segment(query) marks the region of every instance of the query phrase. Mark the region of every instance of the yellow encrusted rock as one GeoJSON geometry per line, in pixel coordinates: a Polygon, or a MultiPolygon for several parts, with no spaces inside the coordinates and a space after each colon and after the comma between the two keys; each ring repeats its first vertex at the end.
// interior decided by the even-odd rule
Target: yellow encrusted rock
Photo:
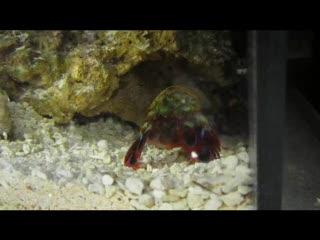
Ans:
{"type": "Polygon", "coordinates": [[[132,121],[139,124],[144,116],[147,107],[158,93],[172,83],[172,79],[162,77],[152,78],[156,68],[151,71],[145,71],[143,77],[136,74],[136,68],[144,63],[156,61],[162,63],[184,59],[190,68],[199,68],[201,73],[208,74],[208,79],[221,85],[223,81],[223,66],[225,61],[229,61],[232,56],[228,32],[210,31],[0,31],[0,85],[14,100],[27,101],[42,115],[52,117],[56,123],[69,123],[76,113],[85,116],[96,116],[103,113],[110,112],[118,115],[125,120],[132,121]]]}

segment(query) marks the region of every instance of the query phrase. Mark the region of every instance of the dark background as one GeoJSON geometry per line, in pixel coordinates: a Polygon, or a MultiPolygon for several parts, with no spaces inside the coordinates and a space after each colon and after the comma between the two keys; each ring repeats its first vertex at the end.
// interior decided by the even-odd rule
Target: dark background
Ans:
{"type": "MultiPolygon", "coordinates": [[[[287,66],[287,89],[297,89],[309,103],[320,113],[320,87],[317,86],[320,79],[316,73],[320,70],[320,66],[319,62],[320,58],[320,45],[319,32],[310,30],[298,30],[294,31],[288,31],[287,42],[288,47],[287,66]]],[[[232,31],[233,44],[236,51],[240,58],[246,58],[248,41],[247,36],[247,31],[232,31]]]]}
{"type": "Polygon", "coordinates": [[[317,76],[317,71],[319,71],[319,32],[313,31],[289,31],[288,36],[288,55],[287,75],[288,73],[287,83],[289,88],[297,88],[302,95],[310,102],[317,111],[320,111],[320,106],[319,102],[320,90],[317,84],[319,80],[317,76]]]}

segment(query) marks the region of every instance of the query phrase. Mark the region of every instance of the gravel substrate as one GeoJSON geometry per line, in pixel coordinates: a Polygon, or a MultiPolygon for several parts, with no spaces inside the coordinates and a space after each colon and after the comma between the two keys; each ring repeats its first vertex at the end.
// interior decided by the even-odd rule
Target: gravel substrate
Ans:
{"type": "Polygon", "coordinates": [[[201,163],[191,164],[179,154],[178,149],[169,150],[161,150],[151,146],[146,147],[143,157],[146,167],[135,171],[123,165],[123,158],[138,132],[130,126],[112,118],[82,125],[73,124],[63,127],[56,127],[52,120],[40,116],[26,103],[9,102],[9,108],[13,121],[14,141],[0,140],[0,209],[143,209],[180,210],[255,209],[253,202],[254,171],[249,168],[249,161],[247,151],[242,141],[237,137],[221,136],[225,147],[222,152],[222,158],[208,163],[201,163]]]}

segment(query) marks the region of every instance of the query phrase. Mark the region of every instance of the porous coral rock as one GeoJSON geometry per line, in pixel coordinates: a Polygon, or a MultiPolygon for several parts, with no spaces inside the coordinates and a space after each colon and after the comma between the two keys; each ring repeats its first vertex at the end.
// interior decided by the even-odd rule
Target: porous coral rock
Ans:
{"type": "Polygon", "coordinates": [[[0,31],[0,86],[7,91],[9,96],[18,99],[27,101],[42,115],[52,117],[56,123],[68,123],[78,114],[88,117],[95,116],[107,112],[117,114],[125,120],[134,122],[139,125],[142,120],[138,117],[144,115],[149,103],[163,88],[172,83],[172,79],[167,79],[161,75],[156,82],[148,75],[143,79],[136,76],[127,77],[139,64],[156,61],[165,62],[183,58],[189,65],[204,68],[204,72],[214,71],[205,78],[218,84],[225,83],[223,76],[223,65],[233,57],[229,33],[224,31],[0,31]]]}

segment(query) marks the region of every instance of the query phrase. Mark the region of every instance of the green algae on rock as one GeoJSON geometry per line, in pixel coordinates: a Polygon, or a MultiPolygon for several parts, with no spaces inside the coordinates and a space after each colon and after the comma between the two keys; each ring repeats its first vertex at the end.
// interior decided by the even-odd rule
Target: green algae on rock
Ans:
{"type": "MultiPolygon", "coordinates": [[[[143,115],[149,103],[139,108],[136,100],[128,111],[124,104],[131,101],[124,98],[131,89],[131,96],[139,94],[140,98],[151,99],[170,83],[170,79],[162,79],[164,83],[156,84],[160,88],[153,91],[148,88],[141,87],[126,83],[124,79],[130,79],[126,76],[143,63],[153,61],[166,61],[170,59],[185,59],[192,67],[199,68],[203,72],[210,74],[209,80],[219,84],[223,82],[223,69],[224,63],[232,58],[233,54],[228,37],[228,32],[222,31],[0,31],[0,87],[7,91],[10,97],[28,102],[42,115],[52,117],[56,123],[69,123],[76,113],[85,116],[95,116],[107,112],[115,113],[124,119],[138,124],[142,121],[137,115],[143,115]],[[127,85],[133,86],[128,90],[127,85]]],[[[141,85],[148,85],[145,78],[141,85]]],[[[147,80],[153,82],[152,78],[147,80]]]]}

